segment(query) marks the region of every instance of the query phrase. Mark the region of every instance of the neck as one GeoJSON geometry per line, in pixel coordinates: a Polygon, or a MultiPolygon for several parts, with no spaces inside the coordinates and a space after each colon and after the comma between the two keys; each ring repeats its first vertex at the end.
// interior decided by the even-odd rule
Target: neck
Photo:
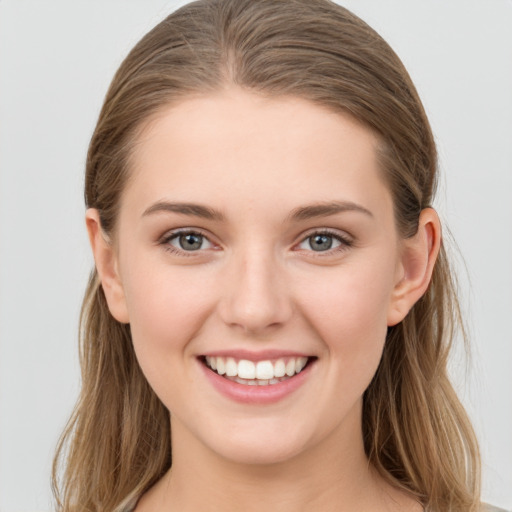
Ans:
{"type": "Polygon", "coordinates": [[[173,467],[159,483],[144,497],[136,511],[154,510],[188,512],[200,510],[204,512],[222,511],[227,512],[244,510],[248,512],[265,511],[293,512],[320,510],[324,512],[351,512],[355,510],[385,511],[390,510],[419,510],[408,497],[405,507],[400,504],[406,498],[382,482],[369,464],[365,454],[361,435],[341,435],[337,431],[312,448],[284,461],[270,464],[242,464],[222,457],[196,441],[189,431],[183,428],[175,419],[172,423],[173,439],[173,467]]]}
{"type": "Polygon", "coordinates": [[[304,453],[294,459],[272,464],[245,465],[212,456],[211,465],[203,458],[191,463],[188,453],[188,464],[181,465],[178,460],[171,473],[170,482],[170,491],[181,504],[176,510],[246,511],[277,510],[282,512],[303,510],[305,504],[315,503],[314,510],[331,510],[325,505],[333,500],[333,494],[339,493],[347,497],[352,494],[356,502],[363,494],[370,476],[368,464],[363,454],[347,453],[343,454],[324,451],[324,453],[304,453]],[[207,504],[202,502],[202,498],[207,498],[207,504]]]}

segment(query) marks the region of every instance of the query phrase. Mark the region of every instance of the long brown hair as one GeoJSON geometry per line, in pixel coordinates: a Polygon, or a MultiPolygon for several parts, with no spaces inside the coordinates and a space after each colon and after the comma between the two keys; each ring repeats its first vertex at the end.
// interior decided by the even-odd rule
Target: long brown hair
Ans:
{"type": "MultiPolygon", "coordinates": [[[[416,233],[420,211],[432,204],[437,174],[437,155],[432,133],[418,94],[399,58],[375,31],[347,10],[327,0],[201,0],[182,7],[155,27],[136,45],[119,68],[108,91],[87,155],[85,194],[86,206],[98,209],[104,232],[115,236],[117,211],[130,168],[130,157],[140,129],[163,107],[192,94],[205,94],[232,85],[270,96],[297,96],[354,117],[378,135],[381,168],[392,192],[397,226],[403,238],[416,233]]],[[[447,357],[460,316],[452,272],[442,246],[429,289],[401,323],[389,329],[380,366],[363,399],[363,434],[366,452],[371,463],[387,481],[416,497],[431,512],[479,510],[480,465],[474,432],[447,376],[447,357]]],[[[80,328],[82,388],[79,400],[59,445],[54,464],[53,484],[59,511],[120,511],[157,481],[172,464],[169,414],[146,381],[138,365],[131,342],[130,327],[117,322],[109,312],[98,274],[93,270],[83,304],[80,328]]]]}

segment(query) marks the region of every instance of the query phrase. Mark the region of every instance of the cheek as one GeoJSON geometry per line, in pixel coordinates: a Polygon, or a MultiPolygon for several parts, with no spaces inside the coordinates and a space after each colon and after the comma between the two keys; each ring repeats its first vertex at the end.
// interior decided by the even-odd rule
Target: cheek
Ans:
{"type": "Polygon", "coordinates": [[[387,318],[392,288],[391,274],[389,265],[377,265],[346,268],[332,273],[322,286],[313,286],[313,283],[304,290],[303,310],[320,338],[324,340],[327,349],[338,365],[346,369],[368,369],[372,375],[379,363],[387,331],[387,318]]]}
{"type": "Polygon", "coordinates": [[[156,379],[169,377],[154,375],[161,368],[171,369],[186,354],[189,342],[198,334],[211,310],[213,301],[207,292],[217,288],[209,284],[209,278],[191,267],[178,270],[160,261],[150,261],[144,262],[143,258],[135,258],[129,262],[130,273],[124,277],[124,286],[133,342],[139,363],[150,382],[156,379]]]}

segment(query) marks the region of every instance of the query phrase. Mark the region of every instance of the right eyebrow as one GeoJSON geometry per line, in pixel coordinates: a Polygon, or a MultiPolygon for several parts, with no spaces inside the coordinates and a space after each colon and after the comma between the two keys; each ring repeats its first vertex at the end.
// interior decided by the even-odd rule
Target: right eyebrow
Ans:
{"type": "Polygon", "coordinates": [[[198,217],[210,220],[223,221],[225,216],[219,211],[199,204],[191,203],[174,202],[164,201],[158,201],[149,207],[143,212],[142,217],[161,212],[169,212],[198,217]]]}

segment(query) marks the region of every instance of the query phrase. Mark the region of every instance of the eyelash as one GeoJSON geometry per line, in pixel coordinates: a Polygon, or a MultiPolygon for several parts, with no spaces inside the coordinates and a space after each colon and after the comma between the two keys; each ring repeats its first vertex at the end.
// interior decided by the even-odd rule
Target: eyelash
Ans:
{"type": "Polygon", "coordinates": [[[159,244],[163,246],[165,250],[173,254],[186,257],[192,257],[197,256],[196,252],[197,253],[203,252],[199,249],[194,251],[188,251],[181,249],[175,247],[170,244],[171,241],[180,237],[184,235],[194,235],[199,236],[206,240],[211,244],[214,245],[206,234],[197,229],[189,229],[185,228],[166,233],[160,240],[159,244]]]}
{"type": "Polygon", "coordinates": [[[354,243],[352,239],[345,235],[343,235],[337,231],[332,230],[328,229],[322,229],[318,230],[315,230],[307,234],[301,240],[297,246],[316,236],[327,236],[332,238],[340,243],[339,247],[331,248],[325,251],[315,251],[312,249],[305,251],[312,254],[310,256],[317,257],[326,257],[346,251],[354,245],[354,243]]]}
{"type": "MultiPolygon", "coordinates": [[[[310,253],[314,257],[324,257],[348,250],[354,243],[352,239],[343,235],[336,231],[328,229],[321,229],[312,231],[302,238],[298,244],[295,244],[295,248],[315,236],[328,236],[339,242],[340,245],[334,248],[330,248],[325,251],[319,251],[300,249],[310,253]]],[[[188,251],[183,249],[179,249],[171,245],[170,242],[183,235],[194,235],[202,237],[202,239],[207,240],[210,244],[215,245],[210,241],[209,237],[200,230],[194,229],[190,229],[184,228],[167,233],[159,240],[159,244],[163,246],[165,250],[173,254],[186,257],[193,257],[205,250],[197,249],[199,250],[188,251]]]]}

